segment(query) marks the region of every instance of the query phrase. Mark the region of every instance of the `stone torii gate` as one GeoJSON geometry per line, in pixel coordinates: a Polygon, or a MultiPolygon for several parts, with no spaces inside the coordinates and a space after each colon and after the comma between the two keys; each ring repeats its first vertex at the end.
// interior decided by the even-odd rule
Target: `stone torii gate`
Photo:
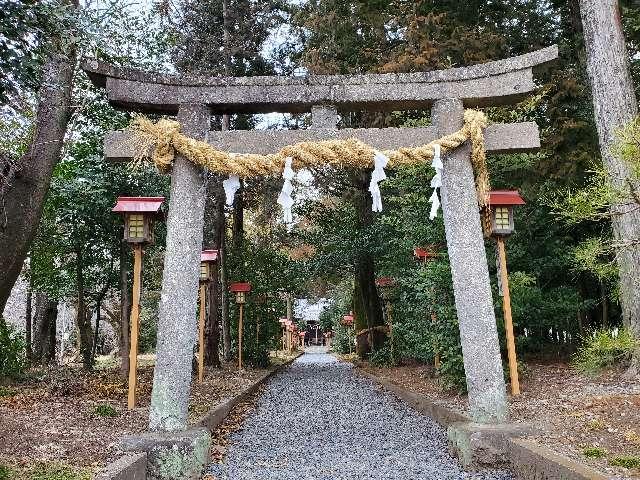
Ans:
{"type": "MultiPolygon", "coordinates": [[[[536,88],[532,70],[556,59],[559,52],[555,46],[517,57],[470,67],[422,73],[369,75],[286,77],[220,77],[193,75],[167,75],[115,68],[97,61],[88,61],[83,67],[95,85],[106,88],[109,102],[116,108],[177,116],[185,134],[197,139],[205,139],[217,149],[233,152],[267,154],[296,142],[355,137],[379,149],[419,146],[462,128],[464,107],[484,107],[515,104],[536,88]],[[297,113],[311,111],[313,117],[310,130],[284,131],[210,131],[210,115],[217,114],[281,112],[297,113]],[[432,126],[423,128],[337,129],[338,113],[358,110],[387,111],[429,108],[432,112],[432,126]]],[[[445,158],[441,197],[469,397],[470,413],[474,422],[487,424],[504,423],[507,419],[506,395],[486,256],[469,147],[465,144],[445,158]]],[[[191,379],[191,357],[196,338],[195,308],[197,299],[200,256],[202,245],[205,184],[202,170],[179,155],[173,167],[167,229],[167,240],[159,315],[157,355],[150,412],[149,427],[152,432],[183,432],[187,430],[187,410],[191,379]]],[[[536,123],[493,124],[485,130],[486,149],[489,154],[532,151],[541,147],[536,123]]],[[[134,157],[124,132],[112,132],[105,137],[105,154],[108,159],[124,161],[134,157]]]]}

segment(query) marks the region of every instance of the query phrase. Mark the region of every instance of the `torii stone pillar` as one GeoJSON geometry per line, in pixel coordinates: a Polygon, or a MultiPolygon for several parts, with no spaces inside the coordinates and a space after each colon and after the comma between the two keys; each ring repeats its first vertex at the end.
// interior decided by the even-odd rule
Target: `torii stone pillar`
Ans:
{"type": "MultiPolygon", "coordinates": [[[[192,372],[193,349],[197,336],[195,316],[203,235],[204,209],[206,194],[205,183],[202,169],[179,155],[175,160],[171,176],[171,186],[167,225],[166,248],[159,311],[155,366],[149,418],[149,433],[125,438],[120,444],[123,450],[148,452],[147,478],[152,480],[199,479],[203,468],[209,462],[210,432],[205,428],[188,429],[187,419],[192,372]]],[[[210,127],[210,109],[206,105],[194,104],[184,104],[179,106],[177,118],[182,126],[182,131],[193,138],[204,139],[210,127]]]]}
{"type": "MultiPolygon", "coordinates": [[[[469,145],[465,144],[443,159],[444,168],[441,197],[448,251],[450,262],[468,393],[470,413],[473,420],[480,423],[501,423],[507,419],[506,393],[487,262],[469,145]]],[[[441,136],[457,131],[463,126],[464,107],[461,101],[456,99],[437,100],[432,109],[432,121],[441,136]]]]}
{"type": "MultiPolygon", "coordinates": [[[[187,418],[191,380],[193,349],[197,335],[194,314],[199,283],[200,255],[202,248],[204,217],[204,209],[206,194],[202,169],[179,155],[173,166],[167,226],[166,251],[165,255],[159,311],[155,369],[148,427],[153,431],[178,431],[187,429],[187,418]]],[[[177,119],[181,123],[183,132],[193,138],[204,139],[210,127],[210,109],[204,105],[187,105],[179,106],[177,119]]]]}

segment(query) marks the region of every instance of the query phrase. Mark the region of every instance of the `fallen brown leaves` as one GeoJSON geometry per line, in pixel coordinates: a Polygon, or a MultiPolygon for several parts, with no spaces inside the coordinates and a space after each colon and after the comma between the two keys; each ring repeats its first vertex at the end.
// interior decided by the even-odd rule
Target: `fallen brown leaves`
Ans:
{"type": "MultiPolygon", "coordinates": [[[[135,410],[128,410],[126,401],[128,388],[127,381],[120,377],[117,367],[85,373],[79,366],[68,366],[34,371],[23,381],[7,387],[10,393],[0,399],[0,463],[27,466],[39,461],[60,461],[74,466],[97,468],[111,459],[116,452],[115,445],[121,436],[146,431],[153,378],[153,366],[146,362],[138,370],[137,401],[135,410]],[[116,410],[118,416],[104,417],[96,414],[96,406],[106,403],[116,410]]],[[[200,385],[194,379],[190,404],[190,421],[194,421],[209,409],[227,397],[236,395],[266,370],[246,370],[239,373],[234,365],[226,365],[221,369],[207,369],[204,382],[200,385]]]]}
{"type": "Polygon", "coordinates": [[[247,401],[240,403],[234,407],[224,421],[216,429],[212,434],[211,458],[213,462],[222,463],[226,454],[230,441],[230,436],[235,432],[241,429],[245,419],[255,409],[255,401],[262,392],[265,387],[261,387],[258,392],[247,401]]]}

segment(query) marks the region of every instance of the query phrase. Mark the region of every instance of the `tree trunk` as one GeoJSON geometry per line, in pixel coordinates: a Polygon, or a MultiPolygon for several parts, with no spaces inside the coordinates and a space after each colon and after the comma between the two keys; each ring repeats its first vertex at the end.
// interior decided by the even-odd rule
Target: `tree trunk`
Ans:
{"type": "Polygon", "coordinates": [[[119,354],[121,361],[121,365],[120,370],[122,378],[127,379],[129,370],[130,330],[130,326],[129,321],[130,317],[131,301],[128,280],[128,264],[129,260],[128,249],[128,244],[122,240],[120,252],[120,299],[121,297],[120,310],[119,341],[119,354]]]}
{"type": "Polygon", "coordinates": [[[46,62],[43,68],[42,85],[40,89],[32,142],[27,153],[20,159],[12,185],[3,186],[4,195],[0,200],[0,271],[4,273],[0,277],[0,312],[4,309],[12,288],[19,274],[38,227],[54,167],[59,160],[68,123],[71,113],[71,96],[75,55],[74,51],[65,53],[54,53],[46,62]]]}
{"type": "Polygon", "coordinates": [[[609,329],[609,310],[608,295],[606,286],[604,282],[600,279],[599,284],[601,299],[601,327],[605,329],[609,329]]]}
{"type": "Polygon", "coordinates": [[[103,297],[99,297],[96,302],[96,319],[95,323],[91,356],[93,361],[98,353],[97,348],[98,350],[98,341],[100,325],[101,317],[101,305],[103,301],[103,297]]]}
{"type": "Polygon", "coordinates": [[[221,301],[221,319],[223,338],[223,357],[225,362],[229,362],[232,358],[231,343],[231,329],[229,311],[229,296],[227,288],[226,244],[226,235],[223,234],[221,238],[223,242],[219,250],[220,268],[220,279],[221,301]]]}
{"type": "Polygon", "coordinates": [[[232,237],[232,241],[233,253],[237,254],[241,254],[241,249],[243,244],[244,228],[244,181],[240,179],[240,187],[236,193],[235,199],[233,205],[232,237]]]}
{"type": "MultiPolygon", "coordinates": [[[[229,362],[232,358],[231,341],[231,328],[229,312],[229,301],[227,275],[226,250],[226,237],[227,233],[226,226],[226,220],[224,212],[225,199],[222,183],[220,183],[218,192],[217,213],[217,223],[216,228],[219,236],[218,240],[219,244],[220,286],[221,308],[221,319],[223,338],[223,357],[225,362],[229,362]]],[[[223,115],[222,130],[229,130],[229,115],[223,115]]],[[[224,11],[228,11],[226,5],[224,11]]]]}
{"type": "MultiPolygon", "coordinates": [[[[615,141],[615,131],[632,120],[639,113],[628,62],[628,54],[622,29],[621,18],[617,0],[580,0],[580,5],[587,56],[587,68],[591,84],[596,122],[603,161],[614,186],[623,187],[630,177],[629,167],[619,158],[612,154],[610,147],[615,141]]],[[[629,246],[629,243],[640,238],[640,210],[631,200],[625,205],[612,206],[613,229],[616,242],[622,246],[617,249],[616,255],[620,279],[620,297],[624,324],[640,339],[640,245],[629,246]]],[[[640,352],[636,352],[627,376],[632,377],[640,375],[640,352]]]]}
{"type": "MultiPolygon", "coordinates": [[[[226,327],[223,319],[221,323],[221,299],[224,288],[222,280],[221,255],[224,243],[226,224],[224,208],[225,198],[224,190],[222,185],[223,177],[219,175],[210,175],[207,185],[207,192],[205,212],[204,244],[219,251],[218,263],[216,264],[213,279],[208,288],[209,307],[206,321],[205,334],[206,351],[205,364],[216,367],[220,366],[219,346],[220,340],[220,324],[223,323],[223,333],[228,334],[228,322],[226,327]]],[[[223,356],[227,351],[223,345],[223,356]]]]}
{"type": "Polygon", "coordinates": [[[80,351],[82,358],[84,370],[91,370],[93,366],[92,348],[93,340],[91,324],[90,317],[91,319],[90,311],[86,308],[84,284],[83,257],[82,249],[76,250],[76,280],[77,296],[76,323],[79,333],[80,351]]]}
{"type": "Polygon", "coordinates": [[[27,292],[26,299],[25,326],[25,332],[26,354],[27,361],[30,362],[32,361],[32,298],[32,281],[30,276],[27,292]]]}
{"type": "Polygon", "coordinates": [[[219,321],[220,317],[219,312],[219,278],[217,265],[214,269],[213,281],[209,284],[208,293],[209,300],[208,305],[208,311],[205,334],[206,353],[205,358],[205,364],[217,368],[221,366],[219,353],[220,335],[219,321]]]}
{"type": "MultiPolygon", "coordinates": [[[[384,325],[384,316],[380,299],[375,283],[375,263],[373,257],[368,250],[358,251],[355,263],[355,289],[356,301],[354,301],[354,313],[356,313],[356,331],[366,327],[368,331],[366,337],[361,335],[357,339],[358,344],[357,349],[359,356],[363,356],[379,348],[383,343],[386,337],[384,333],[373,328],[384,325]]],[[[368,189],[371,174],[364,172],[358,172],[352,179],[358,191],[354,199],[360,223],[364,227],[372,225],[374,219],[371,208],[371,200],[368,189]]]]}
{"type": "Polygon", "coordinates": [[[35,292],[35,310],[33,330],[33,352],[32,356],[34,363],[47,364],[55,360],[55,342],[56,322],[58,311],[58,302],[49,298],[45,293],[35,292]]]}

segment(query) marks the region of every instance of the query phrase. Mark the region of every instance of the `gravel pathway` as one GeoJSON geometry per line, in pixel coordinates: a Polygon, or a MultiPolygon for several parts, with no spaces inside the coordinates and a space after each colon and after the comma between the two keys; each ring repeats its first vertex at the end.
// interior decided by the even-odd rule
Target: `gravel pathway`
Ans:
{"type": "Polygon", "coordinates": [[[372,382],[360,377],[352,371],[351,365],[341,362],[319,349],[307,349],[307,353],[298,359],[287,369],[273,378],[258,401],[256,410],[247,418],[242,429],[234,433],[224,463],[210,465],[208,473],[221,480],[356,480],[464,479],[505,480],[513,478],[504,472],[465,473],[454,459],[447,453],[445,431],[430,418],[420,414],[389,394],[379,391],[372,382]]]}

